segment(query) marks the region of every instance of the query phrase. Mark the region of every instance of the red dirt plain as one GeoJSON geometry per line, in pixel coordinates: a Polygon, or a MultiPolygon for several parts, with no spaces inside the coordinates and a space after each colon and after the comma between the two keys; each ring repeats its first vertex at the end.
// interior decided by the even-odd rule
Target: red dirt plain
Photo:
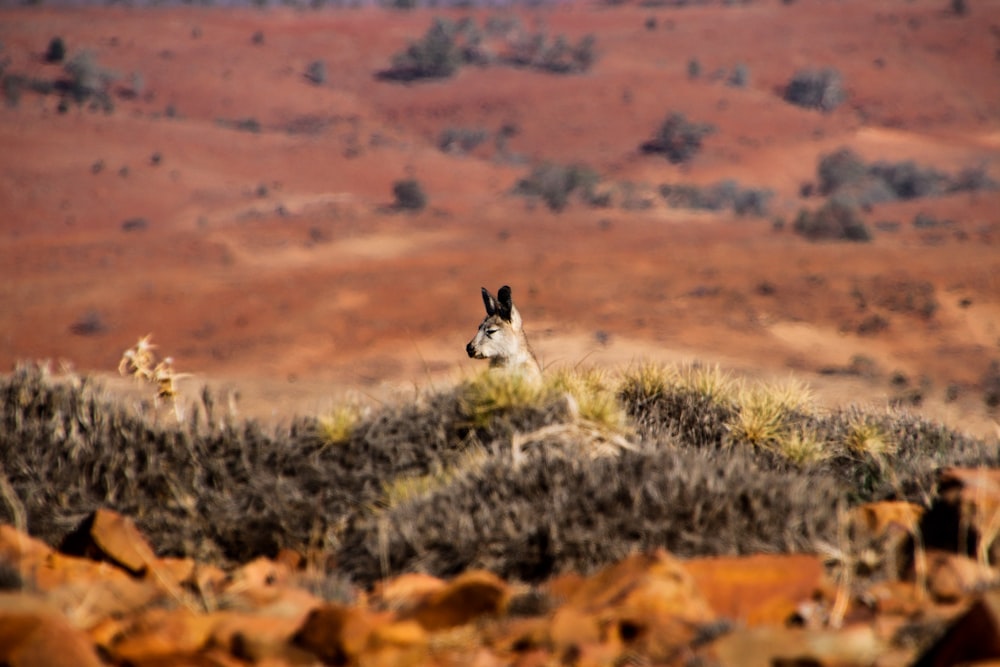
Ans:
{"type": "Polygon", "coordinates": [[[537,161],[585,162],[610,182],[708,184],[725,178],[776,192],[771,214],[791,222],[799,208],[820,202],[799,197],[800,184],[814,180],[818,156],[849,145],[867,160],[913,160],[951,173],[984,163],[999,181],[1000,133],[1000,2],[976,2],[967,17],[949,15],[945,1],[773,2],[669,8],[580,4],[516,13],[523,23],[571,38],[594,33],[600,58],[584,75],[561,76],[499,66],[464,68],[451,79],[405,85],[376,79],[393,54],[421,36],[436,15],[485,19],[500,10],[264,10],[196,8],[9,8],[0,10],[0,41],[8,72],[52,78],[61,70],[41,61],[48,41],[59,34],[71,55],[86,48],[125,82],[141,74],[140,94],[107,114],[74,107],[60,115],[57,97],[25,92],[18,105],[0,108],[0,368],[25,359],[65,360],[81,371],[114,374],[121,352],[147,333],[188,377],[181,388],[207,383],[239,391],[243,413],[268,418],[320,412],[347,395],[381,397],[400,388],[451,382],[480,368],[463,350],[483,314],[478,287],[510,284],[542,363],[623,366],[643,360],[700,359],[753,375],[803,377],[826,403],[884,405],[903,389],[889,382],[896,370],[923,392],[922,412],[976,434],[997,434],[996,414],[987,411],[979,384],[990,360],[1000,359],[1000,192],[981,192],[875,206],[866,219],[900,221],[898,231],[877,231],[872,243],[811,243],[770,220],[669,209],[658,196],[647,209],[594,209],[575,201],[558,215],[509,192],[537,161]],[[678,167],[638,149],[671,110],[718,127],[689,165],[678,167]],[[831,66],[843,73],[847,102],[828,115],[785,104],[779,91],[798,68],[831,66]],[[938,306],[931,317],[858,305],[874,284],[931,283],[938,306]],[[466,155],[445,154],[435,144],[448,127],[476,127],[495,132],[507,123],[517,128],[504,157],[490,146],[466,155]],[[415,216],[390,211],[394,180],[416,177],[429,195],[429,209],[415,216]],[[742,63],[750,70],[746,88],[728,87],[711,73],[742,63]],[[875,362],[871,376],[819,373],[849,364],[859,354],[875,362]],[[919,229],[910,224],[918,211],[953,220],[951,227],[919,229]],[[312,86],[302,75],[316,58],[327,61],[328,81],[312,86]],[[861,336],[857,326],[874,311],[889,323],[882,332],[861,336]],[[234,130],[218,121],[257,119],[259,133],[234,130]],[[149,221],[146,229],[125,231],[121,223],[136,217],[149,221]],[[690,81],[686,64],[698,58],[704,75],[690,81]],[[100,326],[89,336],[73,332],[86,319],[100,326]]]}

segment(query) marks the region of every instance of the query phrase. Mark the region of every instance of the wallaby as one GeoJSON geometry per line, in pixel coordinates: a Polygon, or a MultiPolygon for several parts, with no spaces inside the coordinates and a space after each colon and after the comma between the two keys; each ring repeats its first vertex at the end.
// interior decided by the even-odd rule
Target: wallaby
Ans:
{"type": "Polygon", "coordinates": [[[520,373],[526,377],[537,379],[541,379],[541,368],[529,344],[522,327],[522,319],[512,300],[511,288],[506,285],[500,288],[497,297],[492,296],[486,288],[482,288],[482,295],[486,311],[486,317],[481,324],[475,336],[465,347],[470,358],[489,359],[491,368],[520,373]]]}

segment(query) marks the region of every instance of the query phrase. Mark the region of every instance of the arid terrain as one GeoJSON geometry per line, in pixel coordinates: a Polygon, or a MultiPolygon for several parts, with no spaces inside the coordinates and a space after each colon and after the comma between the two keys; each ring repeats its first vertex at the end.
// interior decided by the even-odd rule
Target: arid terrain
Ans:
{"type": "Polygon", "coordinates": [[[582,3],[536,10],[107,8],[3,8],[0,27],[5,73],[55,81],[63,65],[45,63],[46,47],[58,35],[68,58],[88,50],[103,74],[114,110],[62,103],[63,96],[24,90],[0,109],[0,273],[0,367],[27,359],[65,361],[78,370],[113,375],[122,351],[149,333],[192,391],[205,382],[238,390],[244,412],[268,418],[320,412],[345,395],[382,397],[387,390],[454,381],[479,367],[463,351],[483,314],[478,288],[510,284],[543,365],[626,366],[639,360],[697,359],[750,374],[803,377],[830,403],[903,404],[977,434],[995,434],[996,417],[983,400],[990,362],[1000,359],[1000,193],[989,189],[875,204],[862,212],[875,237],[867,243],[809,241],[791,229],[799,208],[817,208],[817,160],[845,145],[870,162],[907,160],[951,174],[975,167],[1000,180],[999,4],[981,1],[966,15],[955,15],[945,2],[767,2],[733,6],[660,7],[582,3]],[[377,76],[439,16],[484,25],[494,16],[572,43],[593,33],[597,58],[586,72],[565,74],[493,64],[464,66],[450,77],[404,83],[377,76]],[[572,198],[560,213],[513,193],[515,184],[542,162],[590,166],[613,196],[600,207],[572,198]],[[726,179],[775,193],[764,216],[671,208],[656,190],[663,183],[710,184],[726,179]],[[641,149],[669,112],[715,126],[696,155],[678,165],[641,149]],[[783,90],[798,69],[829,67],[841,73],[845,100],[829,113],[785,102],[783,90]],[[416,178],[429,200],[423,212],[402,212],[393,208],[393,183],[416,178]],[[469,151],[442,151],[441,133],[457,127],[485,132],[488,140],[469,151]],[[305,76],[316,60],[326,68],[312,81],[305,76]],[[726,78],[739,65],[744,75],[738,86],[726,78]],[[933,224],[912,223],[923,212],[933,224]]]}
{"type": "Polygon", "coordinates": [[[690,3],[652,0],[499,8],[255,7],[0,6],[0,664],[11,665],[747,665],[953,665],[1000,659],[1000,453],[1000,85],[1000,1],[774,0],[690,3]],[[480,290],[508,284],[545,371],[543,383],[487,372],[464,351],[484,315],[480,290]]]}

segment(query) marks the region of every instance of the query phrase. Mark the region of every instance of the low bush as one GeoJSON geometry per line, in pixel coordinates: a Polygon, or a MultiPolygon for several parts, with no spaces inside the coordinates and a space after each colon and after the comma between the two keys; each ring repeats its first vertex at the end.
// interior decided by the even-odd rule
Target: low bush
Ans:
{"type": "Polygon", "coordinates": [[[457,22],[436,17],[423,37],[392,57],[390,68],[378,72],[377,77],[390,81],[409,82],[425,79],[437,79],[451,77],[463,66],[500,64],[534,69],[557,74],[578,74],[588,71],[597,60],[596,37],[590,34],[583,36],[574,43],[564,35],[550,36],[542,32],[532,33],[526,32],[517,20],[507,21],[494,18],[486,19],[484,30],[467,18],[457,22]]]}
{"type": "Polygon", "coordinates": [[[714,211],[731,210],[740,216],[765,217],[768,213],[770,202],[774,194],[770,189],[756,188],[741,189],[736,181],[726,180],[707,186],[688,185],[680,184],[676,185],[664,184],[660,186],[660,193],[670,207],[714,211]]]}
{"type": "Polygon", "coordinates": [[[817,164],[817,177],[820,193],[824,195],[837,195],[853,198],[861,207],[896,200],[906,200],[954,193],[996,189],[998,185],[989,175],[984,166],[966,168],[953,176],[933,168],[919,165],[910,159],[898,162],[881,161],[866,163],[861,156],[849,147],[842,147],[831,153],[822,155],[817,164]]]}
{"type": "Polygon", "coordinates": [[[797,71],[786,86],[784,93],[784,98],[787,102],[810,109],[815,109],[825,112],[831,112],[842,103],[846,97],[839,72],[831,67],[822,70],[806,69],[797,71]]]}
{"type": "Polygon", "coordinates": [[[420,183],[414,179],[405,179],[397,181],[393,184],[394,208],[407,211],[418,212],[422,210],[426,207],[428,200],[427,196],[420,183]]]}
{"type": "Polygon", "coordinates": [[[514,194],[531,198],[540,198],[551,211],[560,212],[566,207],[572,195],[576,194],[589,201],[593,197],[594,187],[599,182],[599,176],[590,168],[580,164],[561,165],[553,163],[545,163],[535,167],[528,176],[518,181],[513,190],[514,194]]]}
{"type": "Polygon", "coordinates": [[[715,127],[710,124],[700,123],[689,121],[684,114],[677,112],[671,112],[657,130],[652,139],[641,145],[641,150],[646,153],[654,153],[663,154],[671,163],[678,164],[688,162],[701,150],[703,139],[715,131],[715,127]]]}
{"type": "Polygon", "coordinates": [[[816,210],[812,211],[805,209],[800,210],[793,226],[795,232],[813,241],[824,240],[844,240],[858,242],[866,242],[872,239],[871,232],[863,220],[857,208],[836,198],[831,198],[816,210]]]}

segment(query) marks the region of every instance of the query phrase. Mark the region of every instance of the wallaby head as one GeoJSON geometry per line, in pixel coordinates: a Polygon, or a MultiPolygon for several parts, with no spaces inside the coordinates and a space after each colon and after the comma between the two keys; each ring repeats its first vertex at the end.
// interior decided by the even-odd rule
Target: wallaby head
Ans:
{"type": "Polygon", "coordinates": [[[512,301],[510,286],[503,286],[495,298],[486,288],[482,288],[482,295],[486,311],[486,317],[481,324],[474,338],[467,344],[466,349],[469,356],[477,359],[489,359],[491,367],[513,370],[540,377],[541,369],[523,331],[521,316],[512,301]]]}

